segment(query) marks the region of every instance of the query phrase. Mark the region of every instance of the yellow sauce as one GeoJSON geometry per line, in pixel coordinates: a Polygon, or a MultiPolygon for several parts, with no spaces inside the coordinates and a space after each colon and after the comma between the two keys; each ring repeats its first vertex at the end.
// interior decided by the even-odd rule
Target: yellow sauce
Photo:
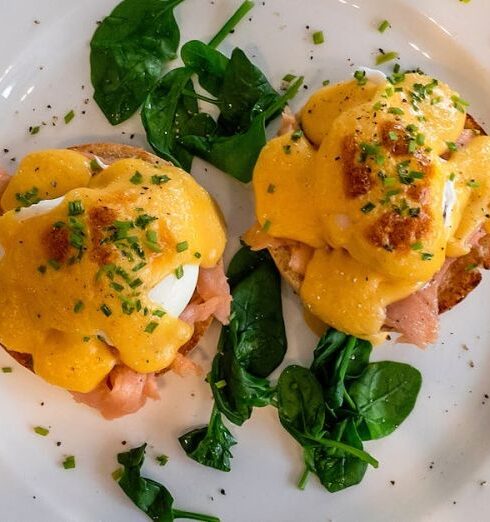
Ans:
{"type": "MultiPolygon", "coordinates": [[[[136,371],[145,373],[163,370],[172,363],[178,350],[192,335],[193,327],[166,312],[148,298],[148,291],[167,275],[178,272],[186,264],[198,264],[204,267],[215,266],[222,256],[225,244],[225,230],[221,216],[209,195],[188,174],[177,168],[166,166],[155,167],[141,160],[130,159],[120,160],[87,181],[82,175],[83,162],[76,158],[71,168],[66,168],[62,187],[71,187],[60,204],[47,212],[30,217],[27,210],[10,210],[0,217],[0,241],[4,254],[0,261],[0,342],[12,350],[33,355],[35,373],[52,383],[74,391],[86,392],[92,390],[119,361],[136,371]],[[83,231],[81,250],[78,242],[70,243],[81,227],[83,231]],[[61,257],[54,246],[62,244],[67,251],[61,257]],[[66,230],[70,242],[67,247],[61,231],[66,230]],[[78,206],[73,217],[70,202],[78,206]],[[80,182],[81,188],[72,188],[80,182]]],[[[56,159],[58,150],[25,158],[21,166],[21,178],[15,191],[38,186],[43,192],[50,184],[50,167],[53,180],[62,178],[56,159]],[[43,179],[36,178],[38,165],[43,165],[43,179]]],[[[5,195],[1,203],[7,208],[13,204],[12,195],[5,195]]],[[[50,192],[50,197],[60,196],[60,192],[50,192]]]]}
{"type": "Polygon", "coordinates": [[[307,269],[300,293],[306,308],[327,324],[363,338],[382,338],[381,330],[385,320],[387,306],[414,293],[441,268],[447,256],[459,256],[469,252],[472,235],[489,220],[490,186],[486,181],[490,166],[490,137],[474,138],[467,147],[451,154],[447,161],[439,157],[448,150],[448,142],[455,142],[463,130],[466,116],[459,94],[445,84],[413,72],[394,85],[387,81],[383,84],[348,82],[322,88],[313,95],[300,112],[300,122],[304,135],[299,140],[297,131],[271,140],[263,150],[255,168],[253,182],[256,201],[256,216],[260,226],[274,237],[300,241],[316,249],[307,269]]]}

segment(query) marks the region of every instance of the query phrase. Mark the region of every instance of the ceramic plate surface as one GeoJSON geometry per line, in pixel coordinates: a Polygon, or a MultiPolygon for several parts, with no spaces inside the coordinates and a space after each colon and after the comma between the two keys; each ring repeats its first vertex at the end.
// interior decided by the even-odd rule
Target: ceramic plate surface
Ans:
{"type": "MultiPolygon", "coordinates": [[[[256,409],[251,420],[241,428],[231,428],[240,443],[234,448],[233,468],[229,475],[206,468],[185,457],[176,438],[187,429],[206,422],[211,408],[210,390],[202,378],[181,379],[170,374],[160,381],[162,401],[150,403],[139,413],[116,421],[106,422],[93,410],[74,403],[69,394],[46,384],[0,353],[0,366],[14,366],[12,374],[0,374],[0,520],[10,522],[34,520],[38,522],[143,521],[147,519],[127,500],[111,477],[117,452],[147,440],[150,445],[144,473],[166,484],[176,497],[176,506],[217,515],[226,522],[352,522],[487,521],[490,493],[490,392],[490,276],[458,307],[442,317],[440,342],[424,351],[408,346],[386,344],[375,351],[374,358],[407,361],[422,371],[424,382],[417,406],[406,422],[390,438],[365,444],[368,450],[380,460],[380,469],[368,471],[361,485],[333,495],[325,492],[313,478],[304,493],[294,487],[302,468],[300,449],[280,427],[273,408],[256,409]],[[76,455],[77,468],[66,472],[60,464],[66,455],[76,455]],[[163,469],[151,457],[163,452],[171,457],[163,469]],[[50,426],[49,436],[41,437],[32,432],[35,425],[50,426]]],[[[251,14],[221,46],[224,53],[240,45],[266,73],[276,87],[285,73],[304,74],[307,86],[291,104],[296,110],[324,80],[339,81],[350,76],[357,66],[372,65],[379,48],[399,51],[403,67],[419,68],[453,85],[471,104],[471,112],[483,125],[490,120],[490,41],[488,36],[489,4],[483,0],[472,0],[468,5],[456,0],[268,0],[258,2],[251,14]],[[312,46],[311,32],[324,30],[326,44],[312,46]],[[375,28],[386,17],[393,29],[381,35],[375,28]]],[[[20,157],[33,149],[61,147],[89,141],[120,142],[146,146],[138,116],[115,128],[108,124],[92,100],[88,61],[89,41],[98,21],[114,7],[115,0],[86,0],[79,2],[60,0],[3,0],[0,27],[0,165],[13,171],[20,157]],[[76,118],[66,126],[62,116],[73,108],[76,118]],[[30,136],[27,128],[46,122],[38,135],[30,136]]],[[[192,173],[219,201],[229,225],[228,260],[237,246],[237,238],[253,221],[252,191],[196,159],[192,173]]],[[[239,4],[238,0],[187,0],[175,10],[182,30],[182,42],[195,38],[207,40],[239,4]]],[[[285,360],[308,363],[317,338],[305,327],[297,298],[284,287],[284,304],[290,347],[285,360]]],[[[193,357],[207,369],[215,350],[218,328],[213,327],[193,357]]]]}

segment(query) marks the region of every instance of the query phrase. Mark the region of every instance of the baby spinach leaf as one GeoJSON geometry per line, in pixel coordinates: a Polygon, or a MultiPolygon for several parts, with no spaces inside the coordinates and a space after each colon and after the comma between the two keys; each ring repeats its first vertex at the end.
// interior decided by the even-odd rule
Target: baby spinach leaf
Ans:
{"type": "Polygon", "coordinates": [[[422,383],[420,371],[406,364],[388,361],[384,361],[370,364],[359,378],[353,382],[348,391],[350,396],[355,403],[362,419],[359,429],[362,440],[377,439],[389,435],[403,422],[413,409],[422,383]]]}
{"type": "MultiPolygon", "coordinates": [[[[222,344],[223,348],[214,358],[211,372],[208,378],[217,407],[230,421],[237,425],[242,425],[250,416],[254,406],[261,407],[268,405],[272,398],[273,392],[267,379],[254,376],[245,369],[239,362],[234,352],[234,344],[228,345],[222,344]]],[[[223,344],[227,342],[226,337],[229,333],[226,328],[223,328],[220,340],[223,344]]]]}
{"type": "Polygon", "coordinates": [[[227,272],[228,281],[232,290],[234,289],[236,285],[256,269],[260,265],[265,262],[270,262],[271,258],[270,255],[266,249],[257,251],[253,251],[245,245],[236,252],[229,264],[227,272]]]}
{"type": "Polygon", "coordinates": [[[180,38],[180,32],[172,10],[184,0],[123,0],[99,26],[92,37],[90,58],[92,83],[95,89],[94,98],[111,124],[116,125],[128,119],[138,108],[161,76],[167,61],[175,58],[180,38]]]}
{"type": "Polygon", "coordinates": [[[256,377],[267,377],[283,360],[287,347],[285,328],[282,314],[281,285],[280,276],[270,256],[264,257],[263,262],[234,287],[232,308],[233,314],[230,324],[230,330],[236,342],[234,344],[234,352],[241,366],[256,377]]]}
{"type": "MultiPolygon", "coordinates": [[[[187,132],[189,123],[198,113],[197,98],[183,94],[184,89],[191,93],[195,90],[191,79],[192,71],[186,68],[177,68],[166,74],[158,83],[146,99],[141,113],[142,121],[146,131],[148,141],[156,153],[163,158],[186,170],[190,170],[193,156],[180,143],[178,138],[187,132]]],[[[194,127],[192,132],[197,132],[194,127]]]]}
{"type": "MultiPolygon", "coordinates": [[[[226,135],[233,135],[247,131],[251,125],[254,118],[278,101],[280,96],[272,87],[263,73],[252,63],[241,49],[235,48],[232,52],[231,56],[223,75],[221,92],[219,97],[221,110],[219,124],[226,135]]],[[[274,117],[273,113],[269,118],[274,117]]]]}
{"type": "MultiPolygon", "coordinates": [[[[283,96],[270,98],[270,93],[257,101],[251,112],[242,118],[250,119],[247,129],[241,133],[229,135],[230,129],[223,129],[223,118],[219,118],[215,133],[182,136],[181,141],[182,145],[192,153],[200,157],[228,174],[245,183],[251,181],[254,167],[261,150],[266,143],[265,125],[268,120],[284,108],[288,101],[295,96],[304,78],[298,78],[288,89],[283,96]]],[[[221,97],[218,104],[223,108],[226,103],[221,97]]],[[[238,129],[243,122],[235,122],[238,129]]],[[[228,116],[232,119],[232,113],[228,116]]],[[[228,126],[233,125],[229,121],[228,126]]]]}
{"type": "Polygon", "coordinates": [[[174,499],[166,487],[151,479],[141,477],[141,468],[144,462],[145,452],[147,443],[123,453],[119,453],[117,457],[120,464],[125,468],[118,482],[120,486],[126,494],[140,510],[147,514],[149,518],[156,522],[171,522],[176,519],[183,519],[187,518],[207,522],[219,522],[218,518],[202,514],[187,512],[173,508],[174,499]]]}
{"type": "Polygon", "coordinates": [[[214,405],[210,421],[208,426],[190,431],[179,438],[179,442],[189,457],[202,464],[223,471],[229,472],[231,468],[230,459],[232,456],[230,448],[237,443],[233,436],[222,422],[221,415],[214,405]]]}
{"type": "MultiPolygon", "coordinates": [[[[336,492],[359,483],[362,480],[367,469],[367,463],[359,458],[340,449],[334,448],[316,447],[313,451],[313,468],[324,487],[330,492],[336,492]]],[[[354,422],[352,419],[346,419],[337,424],[334,430],[331,434],[331,438],[337,441],[341,441],[355,448],[362,450],[363,446],[354,422]]]]}
{"type": "Polygon", "coordinates": [[[186,67],[194,73],[198,75],[200,85],[209,93],[217,97],[221,94],[225,73],[229,60],[228,58],[211,46],[196,40],[185,43],[181,50],[181,57],[186,67]]]}
{"type": "Polygon", "coordinates": [[[230,136],[211,135],[197,136],[195,135],[183,136],[181,142],[184,147],[193,154],[200,157],[226,173],[245,183],[251,181],[253,169],[257,160],[261,150],[266,143],[265,123],[263,115],[254,120],[246,132],[230,136]]]}
{"type": "Polygon", "coordinates": [[[324,432],[325,408],[322,390],[320,385],[312,373],[307,369],[297,365],[287,367],[281,374],[277,386],[278,413],[282,426],[302,444],[311,444],[311,439],[321,438],[324,432]]]}

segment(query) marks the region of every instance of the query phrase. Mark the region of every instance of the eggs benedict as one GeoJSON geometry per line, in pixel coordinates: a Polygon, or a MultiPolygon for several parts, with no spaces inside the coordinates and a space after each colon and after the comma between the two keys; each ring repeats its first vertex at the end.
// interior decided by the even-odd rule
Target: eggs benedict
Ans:
{"type": "Polygon", "coordinates": [[[6,183],[0,202],[0,342],[18,360],[48,382],[71,391],[77,400],[98,408],[105,417],[112,418],[136,411],[148,397],[157,398],[154,376],[171,368],[181,372],[194,367],[184,357],[197,343],[214,316],[226,324],[231,300],[221,260],[226,240],[225,225],[219,209],[208,193],[187,173],[140,149],[119,145],[96,144],[74,147],[67,150],[50,150],[31,153],[22,160],[17,171],[6,183]]]}
{"type": "Polygon", "coordinates": [[[399,340],[423,346],[437,340],[438,312],[445,311],[461,300],[480,280],[479,266],[489,267],[488,239],[490,192],[490,139],[466,112],[467,102],[445,83],[419,73],[402,73],[397,69],[391,77],[371,77],[364,71],[358,71],[352,81],[324,87],[313,95],[282,135],[270,141],[263,149],[256,165],[253,178],[257,224],[244,235],[245,241],[255,248],[268,247],[281,271],[299,294],[307,310],[326,324],[361,338],[380,343],[393,330],[402,334],[399,340]]]}

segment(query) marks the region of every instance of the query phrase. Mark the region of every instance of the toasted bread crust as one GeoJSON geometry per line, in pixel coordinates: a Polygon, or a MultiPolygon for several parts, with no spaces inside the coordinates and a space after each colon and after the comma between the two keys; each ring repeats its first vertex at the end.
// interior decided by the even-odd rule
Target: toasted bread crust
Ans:
{"type": "MultiPolygon", "coordinates": [[[[463,300],[480,282],[482,278],[479,268],[490,269],[490,234],[483,237],[478,243],[468,254],[457,259],[449,268],[438,290],[439,314],[449,310],[463,300]],[[476,268],[468,268],[476,264],[476,268]]],[[[267,248],[283,278],[289,283],[295,292],[299,292],[304,276],[290,268],[292,253],[290,245],[267,248]]],[[[468,114],[465,123],[465,128],[470,129],[481,135],[488,135],[472,116],[468,114]]]]}
{"type": "MultiPolygon", "coordinates": [[[[104,143],[95,143],[91,144],[85,144],[69,147],[69,149],[80,153],[92,159],[96,156],[105,164],[109,165],[120,159],[134,158],[143,160],[154,165],[172,165],[172,164],[143,149],[127,145],[104,143]]],[[[185,356],[191,352],[197,345],[211,323],[213,318],[209,318],[208,320],[195,323],[194,328],[194,332],[190,340],[179,349],[179,353],[185,356]]],[[[12,351],[4,348],[15,360],[28,369],[33,371],[33,360],[31,355],[12,351]]],[[[158,375],[166,372],[171,368],[167,368],[158,373],[158,375]]]]}

